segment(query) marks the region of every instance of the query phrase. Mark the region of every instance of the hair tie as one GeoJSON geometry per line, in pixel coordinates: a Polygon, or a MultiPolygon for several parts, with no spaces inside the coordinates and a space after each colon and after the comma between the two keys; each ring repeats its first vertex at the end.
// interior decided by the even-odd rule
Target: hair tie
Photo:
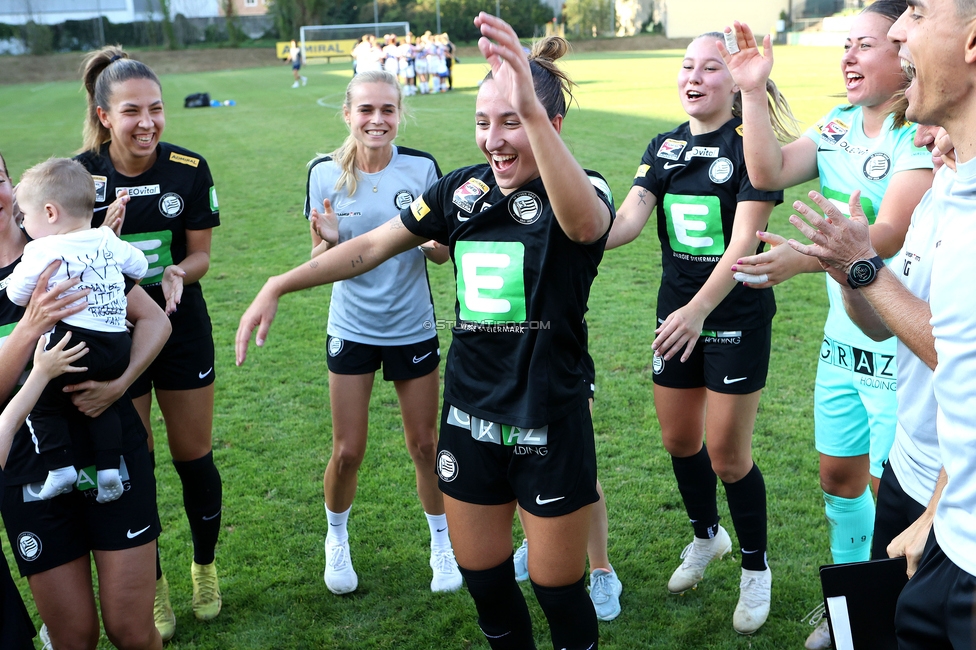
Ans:
{"type": "Polygon", "coordinates": [[[113,63],[118,60],[124,57],[120,56],[122,55],[115,54],[117,55],[113,55],[110,59],[109,64],[113,63]]]}

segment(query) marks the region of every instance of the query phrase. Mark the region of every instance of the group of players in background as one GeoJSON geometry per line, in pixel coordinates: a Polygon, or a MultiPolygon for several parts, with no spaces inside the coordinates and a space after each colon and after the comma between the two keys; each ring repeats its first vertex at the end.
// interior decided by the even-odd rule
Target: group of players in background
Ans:
{"type": "Polygon", "coordinates": [[[427,31],[418,38],[409,32],[401,39],[395,34],[384,34],[382,47],[374,35],[363,35],[360,42],[354,47],[352,54],[354,74],[382,69],[398,78],[407,96],[445,92],[454,88],[452,70],[455,60],[455,48],[447,33],[435,34],[427,31]]]}
{"type": "MultiPolygon", "coordinates": [[[[723,48],[721,32],[704,34],[689,44],[678,77],[679,97],[690,121],[651,140],[618,211],[603,177],[581,168],[559,139],[571,86],[554,62],[567,51],[564,40],[547,38],[527,58],[508,24],[482,13],[476,20],[484,37],[479,44],[492,69],[478,93],[476,140],[487,161],[443,176],[430,155],[393,145],[408,88],[434,89],[420,80],[443,45],[389,41],[380,49],[364,38],[342,112],[351,135],[340,148],[311,162],[305,203],[313,245],[311,262],[268,281],[240,321],[236,361],[243,364],[252,332],[263,346],[281,296],[303,288],[342,281],[332,294],[327,345],[333,424],[333,452],[324,479],[327,520],[325,583],[337,595],[358,588],[346,529],[366,442],[368,402],[376,369],[396,385],[419,492],[431,533],[432,591],[451,591],[466,583],[477,607],[479,624],[492,648],[534,648],[528,610],[515,578],[528,577],[548,621],[554,648],[597,648],[598,621],[617,617],[623,587],[607,556],[607,504],[597,481],[591,413],[595,370],[586,348],[585,304],[604,250],[631,242],[655,212],[664,265],[653,344],[654,400],[662,435],[694,533],[666,587],[678,594],[699,583],[708,564],[732,550],[732,538],[718,522],[717,480],[722,479],[741,556],[740,597],[731,621],[737,633],[752,634],[769,616],[773,579],[767,560],[766,486],[752,455],[752,436],[769,363],[774,302],[770,287],[800,272],[820,272],[822,266],[764,229],[783,189],[820,176],[823,196],[868,214],[873,246],[888,259],[901,248],[912,210],[931,181],[932,161],[905,115],[899,94],[908,84],[886,32],[907,7],[903,0],[879,0],[855,19],[842,62],[849,104],[838,107],[796,140],[789,108],[769,77],[772,56],[760,57],[749,28],[737,24],[723,48]],[[452,258],[457,269],[456,325],[448,360],[439,442],[435,445],[439,351],[423,257],[440,263],[452,258]],[[521,560],[512,550],[511,525],[517,511],[526,534],[521,560]],[[590,555],[590,595],[582,571],[590,555]],[[528,329],[530,322],[548,322],[552,328],[528,329]],[[354,305],[377,311],[366,318],[354,305]]],[[[835,350],[852,350],[890,361],[895,352],[861,339],[829,277],[832,296],[817,380],[815,432],[834,561],[868,559],[875,525],[871,478],[878,479],[895,435],[894,383],[861,381],[864,370],[835,350]]],[[[915,501],[931,499],[940,467],[897,476],[915,501]]],[[[216,225],[216,216],[185,228],[183,258],[202,249],[197,229],[216,225]]],[[[198,168],[198,155],[159,144],[168,161],[198,168]]],[[[67,622],[48,618],[38,605],[55,638],[73,634],[67,622]]],[[[820,629],[807,640],[807,648],[830,647],[820,629]]],[[[160,627],[160,572],[157,568],[156,625],[160,627]]],[[[144,642],[119,647],[159,647],[159,635],[144,642]]],[[[13,546],[16,540],[5,500],[4,516],[13,546]]],[[[156,85],[159,81],[138,70],[132,78],[156,85]]],[[[885,549],[902,531],[887,527],[885,549]]],[[[221,603],[213,573],[214,617],[221,603]]],[[[31,563],[17,560],[23,574],[32,575],[31,563]]],[[[109,170],[82,156],[93,172],[109,170]]],[[[213,190],[207,212],[217,215],[213,190]]]]}

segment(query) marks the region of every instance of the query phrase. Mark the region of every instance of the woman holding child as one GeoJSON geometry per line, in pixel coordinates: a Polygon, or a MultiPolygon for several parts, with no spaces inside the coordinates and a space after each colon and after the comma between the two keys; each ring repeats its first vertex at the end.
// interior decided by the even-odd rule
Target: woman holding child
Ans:
{"type": "MultiPolygon", "coordinates": [[[[2,515],[21,574],[26,576],[40,615],[56,648],[96,648],[99,636],[99,624],[90,566],[93,557],[99,578],[99,602],[107,636],[117,648],[161,648],[161,640],[152,623],[153,574],[152,563],[159,526],[155,505],[155,486],[143,426],[124,392],[157,355],[170,331],[164,314],[138,286],[128,293],[127,319],[135,323],[129,367],[119,378],[108,382],[89,382],[71,387],[80,412],[95,416],[117,401],[123,432],[122,447],[129,487],[119,499],[105,504],[96,503],[93,489],[77,489],[45,501],[34,497],[48,473],[34,449],[29,428],[24,423],[12,434],[0,431],[0,462],[3,484],[2,515]]],[[[28,239],[15,221],[11,183],[4,160],[0,156],[0,284],[5,288],[0,291],[0,395],[6,400],[24,380],[24,370],[38,346],[38,339],[59,321],[84,309],[85,303],[75,304],[80,294],[57,298],[78,281],[68,280],[45,292],[49,279],[58,267],[52,264],[41,276],[27,308],[15,306],[6,295],[6,281],[19,261],[28,239]]],[[[77,467],[86,468],[94,463],[94,450],[86,428],[71,429],[77,467]]]]}

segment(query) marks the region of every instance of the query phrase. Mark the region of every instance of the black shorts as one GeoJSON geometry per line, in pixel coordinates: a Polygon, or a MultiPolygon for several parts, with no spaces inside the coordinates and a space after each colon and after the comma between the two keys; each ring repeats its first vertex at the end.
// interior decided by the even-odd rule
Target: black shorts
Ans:
{"type": "Polygon", "coordinates": [[[501,505],[516,500],[523,509],[536,516],[551,517],[568,514],[598,500],[596,463],[593,428],[587,401],[582,400],[569,414],[541,429],[525,429],[479,420],[445,403],[443,410],[436,468],[440,490],[445,494],[462,502],[484,505],[501,505]]]}
{"type": "Polygon", "coordinates": [[[895,615],[895,627],[899,650],[960,650],[973,648],[976,640],[976,617],[973,612],[976,593],[976,578],[959,567],[945,555],[938,543],[933,529],[929,535],[917,572],[908,582],[898,598],[895,615]]]}
{"type": "Polygon", "coordinates": [[[129,390],[129,395],[137,397],[147,394],[154,388],[164,390],[189,390],[201,388],[211,385],[215,382],[214,347],[212,335],[208,333],[194,338],[178,341],[169,340],[149,367],[132,385],[129,390]]]}
{"type": "Polygon", "coordinates": [[[653,360],[653,382],[660,386],[680,389],[705,387],[717,393],[732,394],[749,394],[761,389],[765,386],[769,363],[771,339],[771,323],[764,327],[751,330],[733,331],[704,331],[699,338],[689,359],[682,364],[679,353],[666,362],[663,357],[655,356],[653,360]]]}
{"type": "Polygon", "coordinates": [[[74,490],[50,500],[41,500],[35,497],[43,483],[4,487],[0,510],[21,575],[26,576],[46,571],[85,556],[94,550],[115,551],[141,546],[157,538],[161,531],[156,505],[156,486],[147,446],[144,442],[134,450],[123,455],[122,475],[124,491],[120,499],[104,504],[97,503],[94,466],[79,471],[79,483],[74,490]]]}
{"type": "Polygon", "coordinates": [[[328,369],[335,374],[348,375],[358,375],[374,373],[382,364],[384,381],[395,381],[415,379],[427,375],[438,367],[440,359],[439,341],[436,335],[431,338],[418,343],[402,345],[380,346],[356,342],[331,336],[327,336],[327,361],[328,369]]]}
{"type": "Polygon", "coordinates": [[[917,520],[926,509],[926,505],[920,504],[904,491],[891,464],[885,462],[877,495],[876,514],[872,546],[872,559],[888,558],[887,548],[891,541],[917,520]]]}
{"type": "Polygon", "coordinates": [[[583,357],[581,361],[581,365],[583,373],[583,379],[585,394],[588,399],[594,399],[595,395],[595,364],[588,352],[584,352],[583,357]]]}

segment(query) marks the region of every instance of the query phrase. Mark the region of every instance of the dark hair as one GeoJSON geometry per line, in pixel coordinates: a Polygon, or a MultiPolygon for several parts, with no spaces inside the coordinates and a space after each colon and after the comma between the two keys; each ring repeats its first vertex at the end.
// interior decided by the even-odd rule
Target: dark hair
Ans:
{"type": "Polygon", "coordinates": [[[863,13],[876,13],[889,18],[894,23],[906,10],[908,6],[907,0],[878,0],[864,8],[863,13]]]}
{"type": "Polygon", "coordinates": [[[98,117],[96,107],[108,110],[114,87],[119,83],[132,79],[149,79],[161,88],[161,84],[155,73],[144,63],[131,59],[120,45],[105,47],[86,56],[83,63],[83,83],[88,102],[84,127],[84,134],[82,151],[97,152],[102,144],[111,139],[109,130],[102,125],[98,117]]]}
{"type": "Polygon", "coordinates": [[[6,164],[5,159],[2,154],[1,152],[0,154],[0,170],[2,170],[3,174],[9,178],[9,173],[6,164]]]}
{"type": "MultiPolygon", "coordinates": [[[[569,51],[569,43],[563,38],[556,36],[550,36],[535,42],[528,56],[535,91],[537,96],[547,111],[547,115],[550,120],[557,115],[565,116],[567,103],[573,101],[571,88],[574,84],[566,73],[554,63],[569,51]]],[[[490,71],[484,80],[493,78],[490,71]]]]}

